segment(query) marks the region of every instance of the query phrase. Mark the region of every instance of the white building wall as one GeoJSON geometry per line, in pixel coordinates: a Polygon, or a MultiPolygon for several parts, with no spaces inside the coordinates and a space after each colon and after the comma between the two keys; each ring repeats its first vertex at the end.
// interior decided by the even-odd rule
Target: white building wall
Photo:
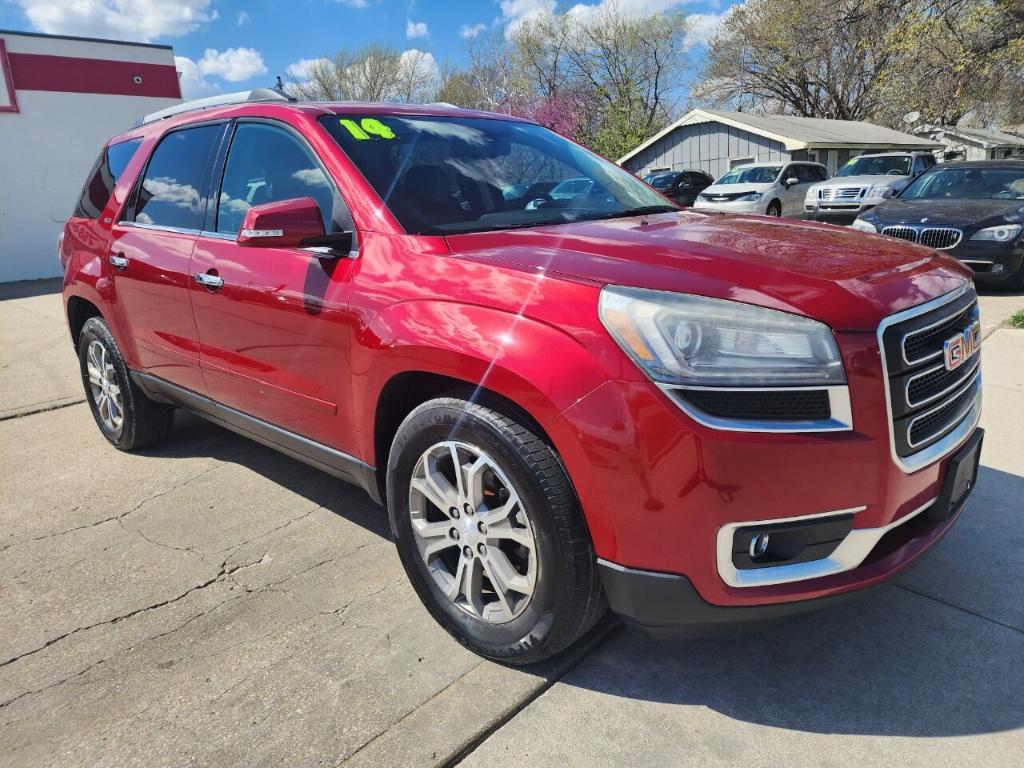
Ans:
{"type": "MultiPolygon", "coordinates": [[[[60,276],[61,272],[56,253],[58,235],[77,201],[87,175],[105,142],[127,129],[142,115],[179,103],[181,99],[32,90],[16,90],[18,112],[0,112],[0,282],[60,276]]],[[[173,53],[168,49],[146,48],[114,44],[2,34],[8,53],[19,52],[173,65],[173,53]]]]}

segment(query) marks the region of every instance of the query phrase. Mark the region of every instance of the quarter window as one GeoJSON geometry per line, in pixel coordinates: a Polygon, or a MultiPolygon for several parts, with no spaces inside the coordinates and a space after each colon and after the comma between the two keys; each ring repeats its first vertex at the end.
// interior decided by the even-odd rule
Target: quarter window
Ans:
{"type": "Polygon", "coordinates": [[[274,126],[258,123],[242,123],[237,127],[228,155],[219,197],[217,232],[235,235],[240,228],[246,211],[254,205],[305,197],[309,197],[316,201],[327,233],[351,229],[347,211],[329,178],[308,148],[288,132],[274,126]]]}
{"type": "Polygon", "coordinates": [[[171,132],[166,136],[154,150],[138,193],[133,221],[141,224],[156,225],[196,231],[203,229],[205,213],[208,162],[216,139],[221,129],[220,125],[208,125],[171,132]]]}
{"type": "Polygon", "coordinates": [[[73,215],[82,218],[99,218],[107,203],[117,182],[143,140],[138,138],[105,147],[93,168],[83,190],[73,215]]]}

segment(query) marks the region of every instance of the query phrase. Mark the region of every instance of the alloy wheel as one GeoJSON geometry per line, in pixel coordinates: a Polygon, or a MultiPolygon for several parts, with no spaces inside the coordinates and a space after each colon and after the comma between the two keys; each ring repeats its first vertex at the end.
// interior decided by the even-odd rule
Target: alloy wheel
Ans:
{"type": "Polygon", "coordinates": [[[448,600],[473,617],[495,624],[511,621],[523,612],[533,596],[537,575],[537,543],[527,512],[516,489],[494,459],[481,448],[459,441],[444,441],[431,446],[417,460],[410,483],[410,511],[412,527],[419,553],[432,579],[448,600]]]}
{"type": "Polygon", "coordinates": [[[121,389],[117,383],[116,374],[105,346],[99,340],[91,340],[87,350],[87,374],[92,397],[101,421],[108,431],[114,434],[119,433],[122,427],[124,414],[121,389]]]}

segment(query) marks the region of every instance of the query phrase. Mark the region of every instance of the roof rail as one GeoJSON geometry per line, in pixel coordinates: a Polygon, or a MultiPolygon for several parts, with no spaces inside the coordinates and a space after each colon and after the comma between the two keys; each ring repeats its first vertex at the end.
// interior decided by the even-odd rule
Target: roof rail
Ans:
{"type": "Polygon", "coordinates": [[[257,88],[251,90],[219,95],[185,102],[174,106],[145,115],[138,119],[133,127],[135,127],[171,117],[178,114],[229,105],[256,102],[273,102],[277,101],[294,102],[295,98],[279,91],[267,88],[257,88]]]}

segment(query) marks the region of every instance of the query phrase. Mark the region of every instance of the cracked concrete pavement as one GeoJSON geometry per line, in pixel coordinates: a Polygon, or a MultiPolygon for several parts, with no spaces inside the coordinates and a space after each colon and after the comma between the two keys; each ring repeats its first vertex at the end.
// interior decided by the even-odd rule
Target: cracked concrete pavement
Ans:
{"type": "Polygon", "coordinates": [[[1024,331],[994,330],[1014,297],[983,297],[987,437],[980,484],[956,530],[920,565],[891,586],[843,611],[809,616],[745,639],[665,644],[605,624],[573,653],[524,672],[481,661],[450,639],[420,607],[389,542],[385,515],[361,491],[184,413],[169,438],[155,448],[130,455],[109,448],[91,421],[63,324],[56,283],[0,288],[0,766],[357,765],[531,764],[604,765],[632,762],[670,764],[1014,765],[1024,751],[1024,581],[1022,417],[1024,331]]]}

